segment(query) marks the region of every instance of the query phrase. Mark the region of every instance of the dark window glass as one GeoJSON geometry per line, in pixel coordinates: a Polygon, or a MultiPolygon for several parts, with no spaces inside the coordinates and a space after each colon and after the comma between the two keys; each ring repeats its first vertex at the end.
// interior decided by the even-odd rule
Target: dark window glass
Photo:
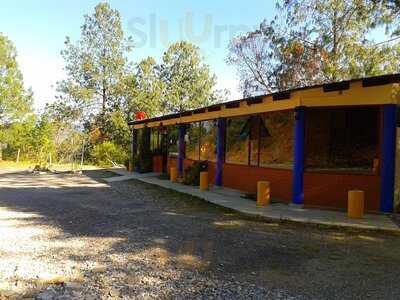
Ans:
{"type": "Polygon", "coordinates": [[[150,139],[150,145],[151,151],[155,154],[157,154],[160,150],[160,136],[158,128],[151,128],[150,139]]]}
{"type": "Polygon", "coordinates": [[[259,140],[261,125],[262,127],[261,121],[261,117],[257,115],[255,116],[251,116],[248,120],[250,126],[249,131],[249,137],[250,141],[249,145],[250,153],[250,165],[253,166],[258,166],[259,164],[259,140]]]}
{"type": "Polygon", "coordinates": [[[258,166],[258,153],[259,153],[258,149],[259,143],[258,139],[256,140],[250,140],[250,146],[249,144],[250,150],[250,165],[253,166],[258,166]]]}
{"type": "Polygon", "coordinates": [[[137,129],[136,145],[136,153],[138,156],[139,152],[139,144],[142,138],[143,132],[143,128],[139,128],[141,129],[137,129]]]}
{"type": "Polygon", "coordinates": [[[217,140],[216,121],[212,120],[211,121],[207,121],[201,122],[201,135],[200,156],[200,160],[203,160],[216,161],[216,146],[217,140]]]}
{"type": "Polygon", "coordinates": [[[185,146],[186,157],[187,159],[198,160],[200,159],[200,123],[198,122],[196,123],[192,123],[188,125],[186,134],[185,139],[185,146]]]}
{"type": "Polygon", "coordinates": [[[174,155],[178,155],[178,146],[179,134],[179,130],[177,126],[172,126],[168,128],[168,133],[169,143],[168,148],[169,154],[174,155]]]}
{"type": "Polygon", "coordinates": [[[327,109],[317,109],[307,110],[306,115],[306,165],[310,168],[339,168],[346,169],[350,168],[363,169],[372,169],[378,154],[378,120],[379,110],[375,107],[369,108],[349,108],[327,109]]]}
{"type": "Polygon", "coordinates": [[[291,166],[293,163],[293,143],[294,121],[293,111],[284,111],[282,112],[273,112],[263,115],[260,130],[260,166],[264,167],[276,165],[283,166],[291,166]]]}
{"type": "Polygon", "coordinates": [[[241,117],[239,118],[232,118],[227,120],[226,143],[226,162],[228,163],[241,164],[248,165],[249,161],[249,142],[250,132],[249,117],[241,117]]]}

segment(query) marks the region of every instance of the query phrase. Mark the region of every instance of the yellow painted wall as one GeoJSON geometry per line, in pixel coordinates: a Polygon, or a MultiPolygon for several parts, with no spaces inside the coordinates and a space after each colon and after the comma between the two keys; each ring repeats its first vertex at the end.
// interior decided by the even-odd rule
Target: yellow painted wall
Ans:
{"type": "MultiPolygon", "coordinates": [[[[271,94],[264,97],[262,103],[248,105],[245,100],[240,103],[240,107],[228,109],[223,105],[220,111],[199,113],[184,117],[180,117],[173,119],[145,123],[149,127],[159,127],[161,122],[164,126],[195,122],[225,117],[232,117],[267,112],[288,110],[299,106],[314,107],[345,106],[368,105],[379,105],[399,102],[399,86],[396,84],[391,84],[369,87],[362,87],[362,81],[350,82],[350,88],[347,90],[328,92],[324,92],[322,87],[292,91],[290,100],[273,101],[271,94]]],[[[137,129],[144,127],[144,124],[133,125],[137,129]]]]}

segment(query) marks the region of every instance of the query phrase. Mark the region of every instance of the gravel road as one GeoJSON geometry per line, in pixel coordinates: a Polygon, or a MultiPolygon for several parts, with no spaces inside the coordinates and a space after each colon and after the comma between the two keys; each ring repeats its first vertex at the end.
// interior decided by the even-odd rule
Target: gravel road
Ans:
{"type": "Polygon", "coordinates": [[[188,196],[134,181],[105,184],[102,179],[111,175],[104,171],[88,171],[83,176],[63,174],[34,175],[21,172],[0,174],[0,299],[34,298],[47,300],[54,299],[229,299],[400,299],[400,237],[381,233],[342,230],[310,226],[267,222],[248,218],[188,196]]]}

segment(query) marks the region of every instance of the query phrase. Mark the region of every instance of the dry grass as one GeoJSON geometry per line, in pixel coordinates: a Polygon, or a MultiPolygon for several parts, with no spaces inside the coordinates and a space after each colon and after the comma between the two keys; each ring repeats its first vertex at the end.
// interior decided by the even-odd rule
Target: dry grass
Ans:
{"type": "Polygon", "coordinates": [[[23,169],[31,167],[29,166],[34,166],[35,164],[31,162],[21,162],[17,163],[13,161],[10,161],[0,160],[0,168],[8,168],[23,169]]]}
{"type": "MultiPolygon", "coordinates": [[[[27,161],[18,162],[1,160],[0,160],[0,169],[7,169],[24,170],[29,168],[33,168],[39,163],[27,161]]],[[[72,165],[70,164],[52,164],[51,169],[50,167],[51,170],[60,171],[68,171],[72,169],[72,165]]],[[[95,170],[100,168],[92,165],[83,165],[83,169],[86,170],[95,170]]],[[[75,164],[74,168],[76,169],[80,169],[80,165],[75,164]]]]}

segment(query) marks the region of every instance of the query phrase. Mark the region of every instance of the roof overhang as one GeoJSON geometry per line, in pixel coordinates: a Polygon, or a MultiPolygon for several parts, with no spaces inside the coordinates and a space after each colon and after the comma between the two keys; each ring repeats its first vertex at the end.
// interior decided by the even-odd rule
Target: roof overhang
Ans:
{"type": "Polygon", "coordinates": [[[227,102],[206,107],[174,114],[143,120],[128,123],[135,128],[167,126],[208,120],[225,117],[231,117],[277,111],[290,110],[300,106],[311,107],[357,106],[392,104],[400,104],[400,74],[394,74],[375,77],[351,80],[295,89],[271,94],[227,102]]]}

